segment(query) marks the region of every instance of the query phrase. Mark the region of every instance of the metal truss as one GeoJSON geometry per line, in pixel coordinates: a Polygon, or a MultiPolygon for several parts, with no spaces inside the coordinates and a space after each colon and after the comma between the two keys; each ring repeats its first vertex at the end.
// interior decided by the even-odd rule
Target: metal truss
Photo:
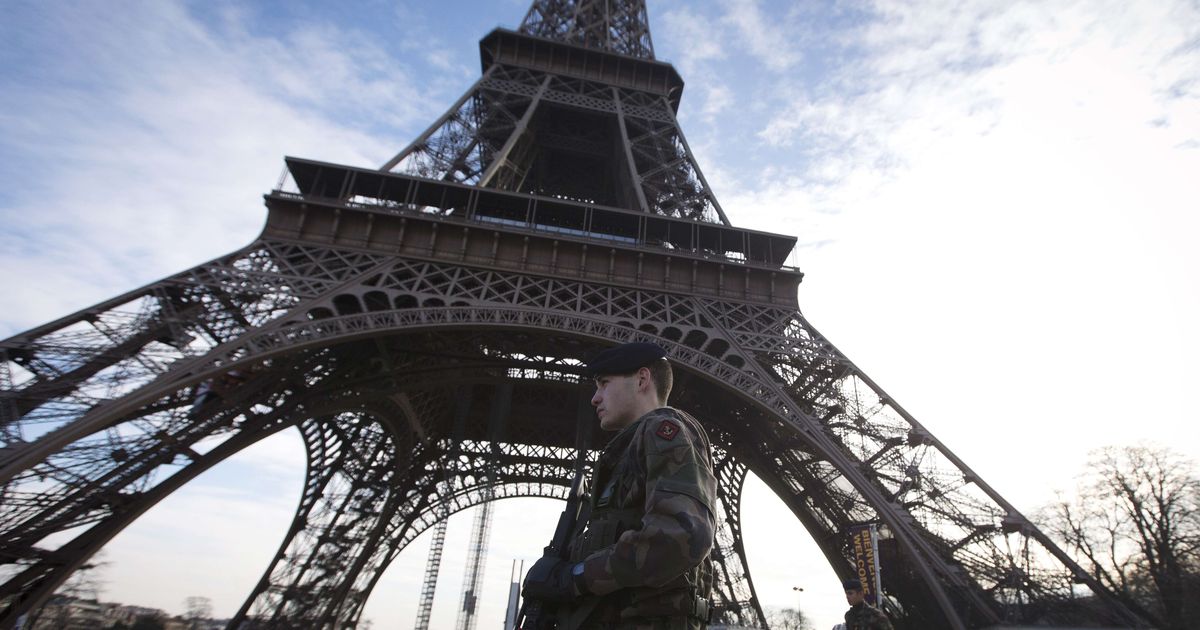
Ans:
{"type": "Polygon", "coordinates": [[[522,65],[493,64],[467,93],[411,144],[383,166],[383,170],[491,188],[546,195],[637,210],[658,215],[730,224],[701,172],[677,122],[672,94],[625,88],[522,65]]]}
{"type": "Polygon", "coordinates": [[[630,56],[654,59],[654,54],[644,0],[535,0],[523,21],[520,29],[522,33],[630,56]]]}
{"type": "Polygon", "coordinates": [[[518,33],[498,29],[481,41],[484,75],[441,119],[378,172],[288,158],[290,184],[267,195],[268,221],[262,237],[243,249],[0,342],[0,627],[44,601],[70,574],[127,525],[186,482],[262,438],[295,426],[305,441],[308,475],[294,519],[275,556],[233,621],[236,627],[340,628],[354,625],[382,572],[417,536],[454,513],[491,500],[530,496],[562,498],[580,452],[593,459],[602,436],[576,429],[591,417],[579,370],[583,360],[611,344],[635,340],[659,342],[679,369],[674,405],[697,412],[717,446],[719,525],[714,553],[716,618],[727,625],[766,626],[744,553],[739,497],[746,474],[755,473],[784,501],[840,575],[852,574],[846,528],[867,522],[880,524],[884,591],[904,606],[900,627],[981,628],[1006,623],[1041,625],[1144,625],[820,334],[800,313],[794,292],[803,274],[782,264],[796,239],[731,227],[700,172],[674,117],[683,83],[671,67],[653,60],[643,2],[538,0],[518,33]]]}
{"type": "Polygon", "coordinates": [[[383,567],[434,521],[479,502],[489,484],[497,496],[561,496],[574,460],[573,418],[579,361],[606,343],[647,338],[665,346],[683,371],[680,406],[726,410],[719,418],[704,417],[720,443],[722,525],[717,552],[720,600],[729,621],[762,623],[742,549],[736,496],[748,468],[766,480],[805,524],[839,570],[846,570],[843,528],[865,520],[884,523],[913,574],[885,573],[885,588],[932,620],[959,619],[959,628],[1003,621],[1078,619],[1095,600],[1074,596],[1071,582],[1091,579],[811,327],[794,309],[422,260],[376,257],[360,251],[263,240],[246,250],[167,280],[4,344],[7,403],[28,408],[4,426],[22,440],[5,444],[3,539],[9,617],[44,597],[93,551],[160,498],[233,452],[287,426],[300,426],[309,455],[309,477],[293,528],[238,618],[271,626],[352,624],[383,567]],[[489,433],[486,409],[496,382],[515,382],[509,436],[489,433]],[[194,386],[238,369],[249,375],[214,401],[194,408],[194,386]],[[152,339],[130,352],[128,339],[149,339],[171,313],[176,334],[193,340],[181,350],[152,339]],[[306,275],[324,282],[324,294],[287,289],[289,278],[306,275]],[[212,333],[253,317],[260,323],[236,336],[212,333]],[[61,341],[67,332],[94,342],[86,353],[61,341]],[[58,396],[22,396],[53,380],[58,396]],[[100,358],[123,369],[79,370],[100,358]],[[230,285],[238,287],[237,299],[208,299],[230,285]],[[55,549],[44,541],[82,531],[55,549]],[[138,385],[126,387],[131,367],[141,368],[138,385]],[[464,410],[463,383],[478,389],[464,410]],[[443,464],[450,452],[459,454],[454,469],[443,464]]]}
{"type": "MultiPolygon", "coordinates": [[[[718,482],[718,502],[723,516],[718,526],[716,541],[711,557],[715,570],[714,589],[712,599],[714,606],[711,622],[715,625],[730,627],[767,628],[766,618],[756,595],[751,581],[741,534],[740,502],[742,489],[747,472],[747,467],[733,458],[726,450],[717,449],[715,464],[718,482]]],[[[729,435],[721,435],[717,439],[719,444],[731,442],[729,435]]]]}

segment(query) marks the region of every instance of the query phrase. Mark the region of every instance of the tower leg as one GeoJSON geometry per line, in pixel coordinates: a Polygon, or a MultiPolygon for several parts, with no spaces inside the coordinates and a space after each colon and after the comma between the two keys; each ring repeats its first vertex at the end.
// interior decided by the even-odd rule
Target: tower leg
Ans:
{"type": "Polygon", "coordinates": [[[237,432],[220,444],[201,454],[189,448],[191,443],[176,439],[158,461],[130,456],[128,465],[119,469],[117,477],[138,480],[167,472],[163,460],[170,461],[188,454],[184,464],[151,486],[141,486],[139,482],[128,482],[110,489],[94,488],[77,499],[65,497],[60,501],[63,508],[59,514],[39,513],[28,520],[29,527],[21,532],[9,532],[4,545],[5,552],[22,554],[8,560],[19,569],[0,585],[0,627],[9,627],[22,615],[44,603],[70,575],[128,525],[171,493],[232,455],[289,425],[278,420],[290,410],[289,405],[267,415],[248,420],[240,425],[237,432]],[[56,532],[75,529],[84,524],[87,528],[49,553],[36,546],[42,536],[37,532],[56,532]],[[85,501],[105,497],[104,504],[92,510],[71,507],[73,503],[85,501]]]}
{"type": "Polygon", "coordinates": [[[711,622],[734,627],[750,627],[767,628],[766,620],[752,582],[741,536],[740,499],[747,472],[746,466],[738,462],[726,451],[720,451],[715,460],[715,467],[718,479],[718,502],[721,512],[715,545],[713,549],[714,579],[712,602],[715,607],[711,622]]]}
{"type": "Polygon", "coordinates": [[[381,569],[372,561],[381,542],[386,539],[391,515],[400,508],[405,487],[412,488],[413,475],[420,476],[422,450],[386,429],[395,421],[363,413],[345,412],[332,417],[304,421],[300,426],[309,459],[309,472],[301,504],[288,535],[268,570],[231,622],[235,627],[244,622],[257,627],[328,627],[356,620],[367,594],[362,587],[373,580],[372,572],[381,569]]]}

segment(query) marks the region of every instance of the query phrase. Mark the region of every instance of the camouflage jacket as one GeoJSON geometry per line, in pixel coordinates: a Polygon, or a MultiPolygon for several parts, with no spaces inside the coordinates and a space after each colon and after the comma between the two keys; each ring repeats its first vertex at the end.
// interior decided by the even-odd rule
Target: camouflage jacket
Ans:
{"type": "Polygon", "coordinates": [[[845,613],[844,617],[846,630],[893,630],[893,626],[887,616],[877,608],[866,603],[861,603],[852,607],[845,613]]]}
{"type": "Polygon", "coordinates": [[[591,486],[591,512],[572,545],[572,562],[584,561],[583,583],[589,593],[578,602],[567,628],[626,626],[653,618],[689,619],[691,628],[702,625],[707,612],[704,608],[712,586],[710,551],[714,543],[716,486],[709,440],[699,422],[685,413],[666,406],[650,412],[619,432],[607,445],[597,463],[591,486]]]}

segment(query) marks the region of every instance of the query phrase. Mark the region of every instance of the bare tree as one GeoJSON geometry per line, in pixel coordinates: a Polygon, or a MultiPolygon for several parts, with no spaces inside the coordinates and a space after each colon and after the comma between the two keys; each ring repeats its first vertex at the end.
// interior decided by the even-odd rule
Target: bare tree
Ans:
{"type": "Polygon", "coordinates": [[[49,600],[31,613],[26,623],[29,628],[51,628],[64,627],[71,622],[72,610],[72,603],[78,600],[98,601],[106,580],[104,573],[109,564],[104,551],[100,551],[92,556],[87,562],[79,566],[55,592],[49,600]]]}
{"type": "Polygon", "coordinates": [[[1194,628],[1193,620],[1200,614],[1200,484],[1193,462],[1166,448],[1147,446],[1111,447],[1094,452],[1075,496],[1060,499],[1046,510],[1043,517],[1049,530],[1063,541],[1081,564],[1129,606],[1170,630],[1194,628]]]}
{"type": "Polygon", "coordinates": [[[210,620],[213,611],[211,598],[200,596],[190,596],[185,599],[185,605],[186,609],[185,618],[189,623],[190,627],[194,628],[198,628],[202,622],[210,620]]]}
{"type": "Polygon", "coordinates": [[[798,609],[784,608],[786,609],[775,609],[767,613],[767,624],[770,630],[813,630],[810,621],[802,610],[798,609]]]}
{"type": "Polygon", "coordinates": [[[110,564],[105,551],[101,550],[93,555],[88,561],[83,564],[56,590],[56,594],[64,595],[78,599],[98,601],[100,594],[104,589],[106,580],[105,572],[110,564]]]}

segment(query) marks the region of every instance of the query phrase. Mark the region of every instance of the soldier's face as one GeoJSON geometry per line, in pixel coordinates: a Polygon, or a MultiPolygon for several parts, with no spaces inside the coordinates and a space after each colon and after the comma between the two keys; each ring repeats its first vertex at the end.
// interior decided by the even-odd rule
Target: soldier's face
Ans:
{"type": "Polygon", "coordinates": [[[848,605],[854,606],[864,601],[865,596],[863,590],[846,590],[845,594],[848,605]]]}
{"type": "Polygon", "coordinates": [[[633,422],[638,416],[636,412],[637,374],[630,376],[601,376],[596,379],[596,391],[590,402],[595,407],[602,430],[613,431],[621,429],[633,422]]]}

